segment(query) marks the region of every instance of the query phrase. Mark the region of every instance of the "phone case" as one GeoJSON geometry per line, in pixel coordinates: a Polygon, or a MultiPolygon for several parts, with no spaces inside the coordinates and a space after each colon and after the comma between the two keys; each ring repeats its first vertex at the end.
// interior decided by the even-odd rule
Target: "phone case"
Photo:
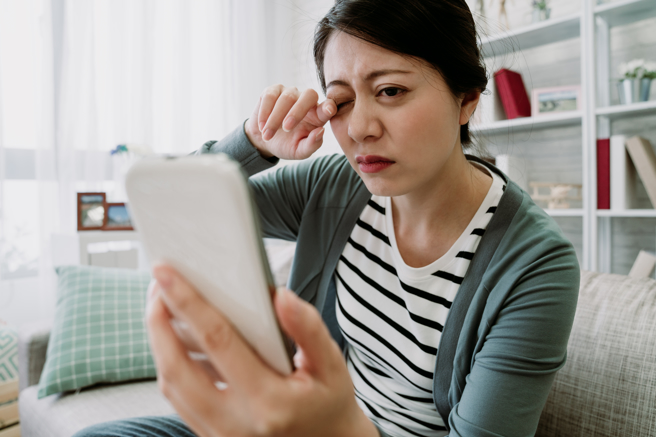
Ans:
{"type": "Polygon", "coordinates": [[[246,177],[238,163],[222,153],[196,156],[145,158],[134,164],[126,176],[126,189],[129,201],[129,210],[151,265],[162,262],[174,267],[212,304],[225,314],[240,333],[272,368],[285,375],[293,370],[290,344],[281,331],[274,313],[272,298],[275,288],[263,245],[256,206],[252,198],[246,177]]]}

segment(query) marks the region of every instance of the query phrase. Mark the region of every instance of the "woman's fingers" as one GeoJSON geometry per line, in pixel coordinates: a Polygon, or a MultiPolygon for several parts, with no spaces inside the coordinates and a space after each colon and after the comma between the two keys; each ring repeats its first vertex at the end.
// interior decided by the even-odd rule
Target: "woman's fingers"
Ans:
{"type": "Polygon", "coordinates": [[[206,301],[171,267],[160,265],[153,268],[153,273],[162,287],[162,295],[172,315],[188,325],[192,334],[219,373],[223,376],[228,384],[251,393],[255,393],[262,388],[261,381],[268,376],[275,376],[275,372],[266,366],[261,359],[237,332],[229,321],[221,312],[206,301]]]}
{"type": "Polygon", "coordinates": [[[211,380],[186,354],[186,352],[169,325],[170,316],[160,296],[154,296],[149,304],[149,312],[147,318],[149,336],[154,359],[157,365],[158,377],[158,385],[161,391],[185,422],[199,435],[211,435],[211,431],[208,427],[213,419],[230,416],[221,407],[226,404],[224,397],[229,395],[216,389],[211,380]]]}
{"type": "Polygon", "coordinates": [[[335,102],[331,99],[327,99],[319,105],[317,107],[316,114],[318,119],[324,124],[328,121],[335,115],[337,111],[337,107],[335,102]]]}
{"type": "Polygon", "coordinates": [[[299,141],[297,149],[296,155],[298,159],[304,159],[310,156],[317,150],[320,148],[323,142],[323,136],[325,131],[326,130],[322,127],[315,129],[305,138],[299,141]]]}
{"type": "Polygon", "coordinates": [[[283,119],[282,128],[285,132],[289,132],[299,124],[305,117],[310,110],[316,107],[319,97],[316,91],[312,89],[305,89],[300,95],[298,99],[283,119]]]}
{"type": "Polygon", "coordinates": [[[279,96],[272,111],[271,112],[265,124],[263,132],[263,139],[266,141],[270,140],[281,127],[283,119],[286,117],[290,110],[298,100],[300,93],[296,88],[285,88],[279,96]]]}
{"type": "Polygon", "coordinates": [[[262,94],[259,106],[258,119],[258,125],[260,132],[264,132],[266,123],[277,102],[278,98],[281,94],[284,88],[282,85],[276,85],[267,88],[262,94]]]}

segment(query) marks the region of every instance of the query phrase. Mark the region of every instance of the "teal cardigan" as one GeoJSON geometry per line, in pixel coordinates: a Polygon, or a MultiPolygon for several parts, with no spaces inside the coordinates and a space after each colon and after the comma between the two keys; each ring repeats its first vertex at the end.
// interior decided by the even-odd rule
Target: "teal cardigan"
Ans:
{"type": "MultiPolygon", "coordinates": [[[[534,203],[530,197],[496,167],[468,154],[467,159],[476,161],[502,176],[507,185],[498,207],[481,240],[450,310],[439,345],[433,387],[435,404],[452,437],[459,436],[533,436],[536,430],[539,418],[555,375],[565,362],[567,344],[575,312],[580,278],[580,269],[574,249],[553,219],[534,203]]],[[[336,321],[334,272],[340,255],[357,220],[371,195],[343,155],[332,155],[304,161],[249,179],[261,217],[264,236],[298,242],[288,286],[320,311],[334,339],[344,348],[344,341],[336,321]]],[[[251,144],[241,126],[219,142],[207,142],[197,153],[225,153],[240,162],[249,177],[274,165],[278,159],[265,160],[251,144]]]]}

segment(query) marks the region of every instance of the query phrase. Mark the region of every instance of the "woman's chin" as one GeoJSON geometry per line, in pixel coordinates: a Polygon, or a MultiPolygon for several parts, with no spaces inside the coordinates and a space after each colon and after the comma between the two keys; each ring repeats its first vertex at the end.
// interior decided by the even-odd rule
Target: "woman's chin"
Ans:
{"type": "Polygon", "coordinates": [[[395,181],[380,177],[375,177],[365,174],[360,176],[368,190],[372,195],[384,197],[394,197],[406,194],[395,181]]]}

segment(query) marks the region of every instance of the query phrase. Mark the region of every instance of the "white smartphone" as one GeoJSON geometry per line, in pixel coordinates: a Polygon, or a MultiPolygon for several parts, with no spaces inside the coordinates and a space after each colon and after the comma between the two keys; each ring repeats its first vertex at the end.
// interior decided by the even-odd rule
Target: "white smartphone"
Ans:
{"type": "Polygon", "coordinates": [[[289,375],[293,369],[291,341],[281,332],[273,307],[272,300],[275,287],[264,248],[260,227],[260,219],[247,182],[247,178],[239,164],[223,153],[192,156],[145,158],[134,164],[126,176],[126,191],[128,196],[130,213],[151,265],[162,262],[172,266],[180,273],[212,304],[228,317],[232,324],[268,364],[283,375],[289,375]]]}

